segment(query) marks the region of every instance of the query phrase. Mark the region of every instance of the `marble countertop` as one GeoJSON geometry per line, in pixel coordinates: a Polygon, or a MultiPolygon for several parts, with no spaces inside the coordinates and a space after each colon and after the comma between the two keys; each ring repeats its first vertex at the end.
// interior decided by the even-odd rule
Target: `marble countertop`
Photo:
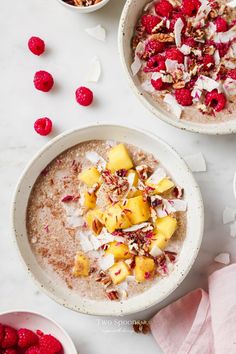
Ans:
{"type": "Polygon", "coordinates": [[[195,174],[201,188],[205,206],[205,233],[199,256],[192,270],[177,291],[167,299],[165,303],[177,298],[190,290],[200,286],[206,287],[208,266],[217,253],[224,251],[231,253],[231,260],[236,261],[236,240],[229,237],[229,226],[222,225],[222,212],[225,206],[236,206],[232,190],[232,181],[236,165],[236,136],[203,136],[178,130],[158,120],[145,110],[129,88],[121,68],[117,46],[117,27],[124,0],[113,0],[102,10],[94,14],[80,15],[64,8],[55,0],[22,0],[14,2],[1,1],[0,10],[1,51],[0,62],[1,79],[0,88],[0,181],[1,185],[0,244],[0,311],[15,309],[36,310],[52,317],[67,329],[77,346],[80,354],[100,354],[109,353],[112,347],[112,354],[129,354],[131,350],[137,354],[159,352],[153,338],[149,336],[136,335],[130,331],[129,320],[140,318],[148,318],[157,311],[155,307],[143,313],[120,319],[99,318],[78,314],[59,306],[38,290],[26,273],[14,248],[11,234],[10,213],[12,195],[16,182],[29,159],[51,138],[42,138],[33,132],[33,122],[37,117],[50,116],[55,124],[54,136],[66,130],[88,122],[103,121],[128,122],[153,131],[174,146],[180,154],[185,155],[201,151],[206,157],[208,172],[195,174]],[[81,108],[74,100],[74,91],[79,86],[85,84],[85,75],[89,62],[97,54],[102,64],[103,74],[99,83],[90,84],[96,97],[96,103],[88,109],[81,108]],[[34,72],[40,69],[50,70],[56,80],[56,87],[51,94],[43,94],[33,89],[32,80],[34,72]],[[46,56],[38,57],[31,55],[27,49],[27,39],[33,35],[38,35],[45,40],[48,48],[46,56]],[[103,43],[88,36],[84,30],[100,23],[107,29],[107,41],[103,43]]]}

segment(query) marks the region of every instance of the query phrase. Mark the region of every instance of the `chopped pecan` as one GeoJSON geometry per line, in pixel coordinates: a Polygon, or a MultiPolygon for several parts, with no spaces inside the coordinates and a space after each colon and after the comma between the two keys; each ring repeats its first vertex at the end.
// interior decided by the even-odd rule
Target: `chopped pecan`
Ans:
{"type": "Polygon", "coordinates": [[[139,333],[146,334],[150,332],[150,326],[148,321],[144,320],[136,320],[138,321],[134,321],[133,326],[133,330],[134,328],[135,333],[139,333]]]}
{"type": "Polygon", "coordinates": [[[168,34],[164,33],[156,33],[150,36],[151,41],[152,40],[156,40],[160,42],[173,43],[175,41],[174,36],[172,33],[168,34]]]}
{"type": "Polygon", "coordinates": [[[117,291],[113,290],[111,291],[107,291],[106,294],[109,300],[114,301],[119,299],[119,295],[117,291]]]}

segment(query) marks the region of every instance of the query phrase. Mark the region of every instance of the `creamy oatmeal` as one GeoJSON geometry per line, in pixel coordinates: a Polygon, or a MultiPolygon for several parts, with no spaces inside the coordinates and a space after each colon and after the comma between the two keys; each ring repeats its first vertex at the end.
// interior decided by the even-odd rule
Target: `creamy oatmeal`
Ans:
{"type": "Polygon", "coordinates": [[[236,76],[236,2],[197,0],[161,0],[148,3],[144,9],[135,29],[132,45],[134,56],[134,61],[131,67],[133,74],[138,76],[142,88],[152,96],[153,100],[163,108],[172,112],[176,118],[204,123],[220,122],[235,118],[236,76]]]}
{"type": "Polygon", "coordinates": [[[134,146],[110,141],[89,141],[78,145],[64,152],[48,165],[38,178],[32,190],[29,200],[27,214],[27,227],[29,240],[33,251],[41,267],[56,281],[60,281],[80,295],[92,299],[100,299],[121,300],[144,291],[174,269],[186,230],[186,203],[183,199],[183,189],[177,186],[153,155],[145,152],[134,146]]]}

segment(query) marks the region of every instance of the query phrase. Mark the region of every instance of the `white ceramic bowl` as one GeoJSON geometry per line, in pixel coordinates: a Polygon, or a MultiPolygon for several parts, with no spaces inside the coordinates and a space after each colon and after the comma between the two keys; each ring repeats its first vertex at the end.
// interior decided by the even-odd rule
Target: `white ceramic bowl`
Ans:
{"type": "Polygon", "coordinates": [[[0,323],[14,327],[15,329],[26,328],[30,329],[34,331],[39,329],[46,334],[51,334],[57,338],[61,343],[64,350],[63,354],[77,354],[77,351],[72,341],[66,331],[53,320],[38,313],[25,311],[15,311],[5,312],[0,314],[0,323]]]}
{"type": "Polygon", "coordinates": [[[93,12],[98,10],[105,6],[110,0],[102,0],[100,3],[86,7],[82,7],[70,5],[62,0],[56,0],[61,4],[70,9],[78,12],[79,13],[84,14],[93,12]]]}
{"type": "Polygon", "coordinates": [[[134,78],[131,71],[132,58],[131,41],[137,21],[141,14],[144,7],[151,0],[127,0],[121,16],[118,35],[118,42],[120,55],[125,74],[131,88],[145,107],[150,111],[158,118],[176,127],[186,130],[194,132],[217,135],[220,134],[230,134],[236,132],[236,118],[229,121],[216,124],[203,124],[181,120],[177,120],[173,114],[165,110],[152,100],[151,95],[146,92],[141,88],[137,75],[134,78]]]}
{"type": "Polygon", "coordinates": [[[189,271],[198,253],[202,238],[204,218],[202,201],[199,189],[192,174],[182,158],[167,144],[155,135],[139,129],[113,124],[99,123],[96,125],[91,125],[68,131],[49,142],[35,157],[26,168],[17,186],[14,198],[13,209],[13,224],[17,246],[24,263],[30,275],[32,275],[38,286],[59,303],[67,307],[80,312],[97,315],[123,315],[140,311],[164,300],[182,281],[189,271]],[[65,286],[59,285],[42,270],[36,260],[32,252],[28,241],[25,221],[27,204],[32,187],[41,171],[58,155],[69,148],[81,142],[90,140],[93,139],[111,139],[135,145],[155,155],[174,179],[177,184],[184,187],[185,191],[185,197],[188,202],[187,223],[187,234],[180,255],[179,261],[176,265],[175,270],[167,277],[161,280],[147,291],[137,296],[121,302],[103,301],[95,301],[80,297],[65,286]]]}

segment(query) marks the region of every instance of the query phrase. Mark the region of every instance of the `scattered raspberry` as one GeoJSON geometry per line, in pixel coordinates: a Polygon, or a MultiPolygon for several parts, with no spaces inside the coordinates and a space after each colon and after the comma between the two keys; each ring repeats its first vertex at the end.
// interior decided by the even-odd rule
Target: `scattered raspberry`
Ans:
{"type": "Polygon", "coordinates": [[[231,69],[230,71],[229,69],[228,76],[230,77],[234,80],[236,80],[236,69],[231,69]]]}
{"type": "Polygon", "coordinates": [[[227,21],[223,18],[224,17],[218,16],[215,21],[216,29],[217,32],[226,32],[228,29],[228,25],[227,21]]]}
{"type": "Polygon", "coordinates": [[[192,105],[193,102],[192,101],[191,90],[186,88],[180,88],[182,89],[177,89],[175,92],[175,96],[178,103],[183,106],[188,106],[192,105]]]}
{"type": "Polygon", "coordinates": [[[4,337],[4,327],[0,322],[0,347],[1,345],[2,341],[4,337]]]}
{"type": "Polygon", "coordinates": [[[213,56],[208,54],[206,54],[203,58],[203,69],[206,70],[212,69],[215,65],[215,61],[213,56]]]}
{"type": "Polygon", "coordinates": [[[180,18],[184,24],[184,26],[182,30],[183,32],[185,29],[186,25],[186,21],[184,15],[181,13],[175,13],[175,15],[174,13],[170,22],[170,31],[172,32],[174,31],[174,27],[177,20],[180,18]]]}
{"type": "Polygon", "coordinates": [[[157,26],[158,22],[159,24],[161,20],[158,16],[150,15],[143,15],[141,19],[141,22],[145,29],[148,34],[151,34],[153,29],[157,26]]]}
{"type": "Polygon", "coordinates": [[[9,326],[5,326],[4,329],[4,334],[3,339],[1,344],[2,348],[8,348],[12,347],[16,345],[18,340],[17,331],[13,328],[9,326]]]}
{"type": "Polygon", "coordinates": [[[10,348],[6,349],[4,352],[3,350],[3,354],[18,354],[19,352],[15,349],[13,348],[10,348]]]}
{"type": "Polygon", "coordinates": [[[42,354],[42,352],[41,352],[39,347],[37,346],[33,346],[29,348],[28,348],[25,353],[26,354],[42,354]]]}
{"type": "Polygon", "coordinates": [[[221,111],[225,106],[226,104],[226,98],[224,94],[222,93],[218,93],[217,89],[212,91],[206,94],[205,100],[205,104],[210,107],[211,107],[217,112],[221,111]]]}
{"type": "Polygon", "coordinates": [[[191,17],[196,15],[201,4],[199,0],[183,0],[182,3],[182,10],[183,14],[187,15],[191,17]]]}
{"type": "Polygon", "coordinates": [[[148,60],[147,65],[144,69],[145,72],[158,72],[166,69],[165,62],[165,58],[163,56],[159,55],[155,55],[148,60]]]}
{"type": "Polygon", "coordinates": [[[79,87],[76,91],[76,100],[80,105],[85,106],[89,106],[93,101],[93,92],[89,89],[85,87],[79,87]]]}
{"type": "Polygon", "coordinates": [[[184,57],[183,53],[178,50],[178,49],[173,47],[173,48],[168,49],[165,54],[166,59],[169,59],[178,61],[178,63],[183,63],[184,61],[184,57]]]}
{"type": "Polygon", "coordinates": [[[145,56],[146,54],[149,58],[150,57],[159,53],[162,52],[165,46],[165,43],[157,41],[158,40],[150,40],[146,43],[145,48],[145,56]]]}
{"type": "Polygon", "coordinates": [[[62,349],[62,345],[61,344],[54,336],[50,335],[44,335],[39,338],[39,345],[40,349],[43,354],[55,354],[59,353],[62,349]]]}
{"type": "Polygon", "coordinates": [[[219,54],[221,58],[225,56],[226,55],[228,51],[230,46],[230,42],[226,43],[216,43],[215,45],[219,52],[219,54]]]}
{"type": "Polygon", "coordinates": [[[35,73],[34,80],[34,85],[36,89],[45,92],[47,92],[51,90],[54,84],[54,80],[51,74],[45,71],[39,71],[35,73]]]}
{"type": "Polygon", "coordinates": [[[197,45],[195,40],[191,37],[185,37],[184,39],[183,37],[182,43],[191,47],[196,47],[196,45],[197,45]]]}
{"type": "Polygon", "coordinates": [[[155,10],[157,14],[163,17],[165,17],[169,18],[170,15],[173,10],[173,6],[172,5],[169,1],[165,0],[160,0],[155,6],[155,10]]]}
{"type": "MultiPolygon", "coordinates": [[[[21,348],[28,348],[38,343],[38,336],[32,331],[28,329],[23,328],[18,330],[18,346],[21,348]]],[[[40,131],[41,136],[42,134],[42,128],[44,134],[43,134],[44,136],[46,131],[47,132],[48,127],[50,127],[50,132],[52,125],[51,120],[48,120],[49,119],[47,118],[43,118],[44,120],[42,125],[42,118],[40,123],[35,124],[38,130],[39,127],[40,131]],[[46,124],[48,124],[48,121],[49,121],[49,126],[46,124]],[[46,130],[45,131],[45,126],[46,126],[46,130]]],[[[39,131],[36,130],[36,128],[35,129],[38,133],[39,131]]],[[[38,121],[35,122],[38,122],[39,120],[38,121]]]]}
{"type": "Polygon", "coordinates": [[[44,53],[45,49],[45,44],[43,40],[38,37],[31,37],[28,42],[28,47],[31,52],[36,55],[39,56],[44,53]]]}
{"type": "Polygon", "coordinates": [[[40,135],[45,136],[49,135],[51,133],[52,129],[52,122],[49,118],[43,117],[45,118],[40,118],[35,121],[34,126],[35,131],[40,135]]]}
{"type": "Polygon", "coordinates": [[[152,85],[155,89],[156,90],[161,90],[165,89],[166,86],[165,83],[164,84],[161,78],[158,79],[154,80],[155,79],[151,79],[151,83],[152,85]]]}

